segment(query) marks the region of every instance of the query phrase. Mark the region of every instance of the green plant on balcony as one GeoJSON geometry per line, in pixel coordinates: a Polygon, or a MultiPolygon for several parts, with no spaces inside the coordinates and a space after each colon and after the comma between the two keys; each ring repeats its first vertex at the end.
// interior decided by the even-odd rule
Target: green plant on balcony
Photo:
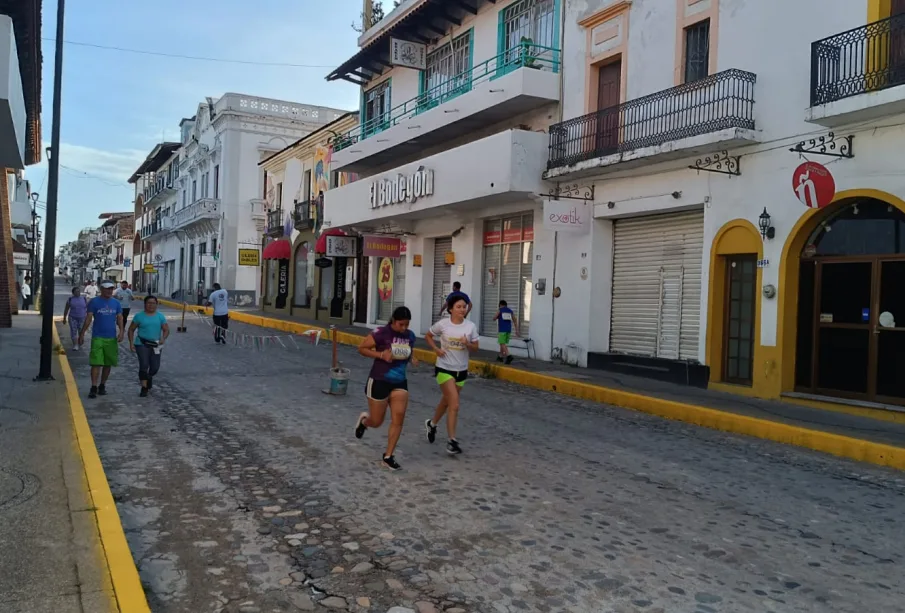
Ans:
{"type": "Polygon", "coordinates": [[[520,40],[520,49],[519,64],[524,67],[536,69],[541,69],[542,67],[538,62],[539,57],[533,51],[537,48],[530,37],[522,36],[520,40]]]}

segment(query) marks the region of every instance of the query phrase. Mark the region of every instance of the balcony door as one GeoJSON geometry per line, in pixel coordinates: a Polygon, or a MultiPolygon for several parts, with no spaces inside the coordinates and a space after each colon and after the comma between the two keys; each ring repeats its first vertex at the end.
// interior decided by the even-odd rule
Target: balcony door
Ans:
{"type": "Polygon", "coordinates": [[[895,85],[905,83],[905,0],[892,0],[890,16],[889,67],[889,85],[895,85]]]}
{"type": "Polygon", "coordinates": [[[619,142],[619,107],[621,96],[621,84],[622,64],[621,59],[601,66],[598,69],[596,141],[596,148],[600,155],[605,155],[617,151],[619,142]]]}

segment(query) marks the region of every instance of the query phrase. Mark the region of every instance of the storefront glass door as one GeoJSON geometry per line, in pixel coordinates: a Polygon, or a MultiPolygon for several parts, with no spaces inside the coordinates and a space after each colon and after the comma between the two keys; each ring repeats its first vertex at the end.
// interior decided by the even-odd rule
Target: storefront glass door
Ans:
{"type": "Polygon", "coordinates": [[[873,330],[876,346],[876,395],[879,400],[899,404],[905,402],[905,282],[905,260],[881,260],[879,264],[879,292],[875,326],[873,330]]]}

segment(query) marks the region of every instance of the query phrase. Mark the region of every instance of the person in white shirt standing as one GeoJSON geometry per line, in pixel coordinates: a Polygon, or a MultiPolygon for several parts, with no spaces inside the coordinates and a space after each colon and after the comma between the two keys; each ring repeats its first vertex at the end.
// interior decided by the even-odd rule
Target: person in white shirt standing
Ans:
{"type": "Polygon", "coordinates": [[[31,302],[31,290],[30,285],[31,277],[25,277],[24,281],[21,286],[22,305],[22,309],[26,311],[30,310],[31,302]]]}
{"type": "Polygon", "coordinates": [[[86,282],[85,293],[86,298],[90,301],[98,295],[98,289],[93,280],[86,282]]]}
{"type": "Polygon", "coordinates": [[[122,308],[123,320],[124,329],[127,323],[131,307],[131,302],[134,301],[134,296],[127,281],[123,280],[120,287],[114,292],[114,298],[118,300],[122,308]]]}
{"type": "Polygon", "coordinates": [[[442,397],[435,412],[434,418],[426,421],[425,425],[428,442],[433,443],[436,437],[437,427],[445,414],[448,435],[447,452],[452,455],[459,455],[462,451],[456,437],[456,430],[461,391],[467,379],[470,352],[479,350],[479,338],[475,324],[465,319],[470,305],[462,295],[451,295],[446,308],[451,317],[442,319],[433,325],[425,336],[426,343],[437,355],[435,374],[442,393],[442,397]],[[440,347],[435,343],[438,338],[440,342],[440,347]]]}
{"type": "Polygon", "coordinates": [[[228,292],[222,288],[219,283],[213,283],[214,290],[208,298],[207,305],[213,307],[214,339],[216,343],[227,344],[226,337],[226,331],[229,326],[228,292]]]}

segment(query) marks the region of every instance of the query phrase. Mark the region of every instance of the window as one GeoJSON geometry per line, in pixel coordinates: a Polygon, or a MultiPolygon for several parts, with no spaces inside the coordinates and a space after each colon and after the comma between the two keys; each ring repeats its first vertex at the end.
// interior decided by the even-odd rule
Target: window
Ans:
{"type": "Polygon", "coordinates": [[[433,51],[427,56],[426,69],[422,74],[422,99],[418,101],[420,107],[430,107],[468,91],[471,81],[470,71],[472,62],[472,30],[469,31],[433,51]]]}
{"type": "Polygon", "coordinates": [[[266,287],[267,291],[264,303],[270,305],[274,303],[277,293],[277,276],[279,263],[278,260],[268,259],[266,264],[267,268],[267,278],[266,287]]]}
{"type": "Polygon", "coordinates": [[[388,79],[365,93],[364,95],[363,122],[363,137],[379,132],[389,127],[390,97],[390,80],[388,79]]]}
{"type": "Polygon", "coordinates": [[[705,78],[709,73],[709,45],[710,23],[709,19],[685,28],[685,56],[684,79],[686,83],[695,81],[705,78]]]}
{"type": "Polygon", "coordinates": [[[191,202],[194,203],[197,199],[197,180],[193,180],[192,182],[191,197],[191,202]]]}
{"type": "Polygon", "coordinates": [[[215,258],[219,255],[217,251],[217,239],[212,237],[211,242],[211,253],[215,258]]]}
{"type": "Polygon", "coordinates": [[[185,207],[187,203],[187,190],[183,190],[182,193],[182,208],[186,208],[185,207]]]}
{"type": "Polygon", "coordinates": [[[201,179],[202,183],[201,184],[201,197],[206,198],[208,194],[209,188],[209,173],[204,173],[201,179]]]}
{"type": "Polygon", "coordinates": [[[206,270],[203,265],[204,257],[207,252],[207,243],[200,243],[198,249],[198,267],[199,271],[198,278],[200,284],[202,288],[205,286],[205,274],[206,270]]]}
{"type": "Polygon", "coordinates": [[[519,330],[523,337],[527,337],[531,319],[532,273],[534,230],[533,213],[528,213],[509,217],[486,220],[484,224],[484,253],[481,329],[481,335],[496,336],[498,324],[492,319],[496,314],[500,300],[505,300],[519,321],[519,330]]]}
{"type": "MultiPolygon", "coordinates": [[[[557,25],[555,16],[556,8],[556,0],[521,0],[510,5],[500,12],[500,38],[498,42],[498,53],[506,53],[503,59],[504,65],[510,70],[518,66],[516,64],[522,56],[519,46],[523,42],[550,48],[555,47],[557,25]]],[[[538,50],[534,50],[532,54],[536,55],[538,50]]]]}
{"type": "Polygon", "coordinates": [[[219,198],[219,180],[220,176],[219,165],[214,165],[213,186],[213,198],[219,198]]]}
{"type": "Polygon", "coordinates": [[[282,209],[283,189],[283,182],[277,184],[277,198],[275,204],[277,209],[282,209]]]}
{"type": "Polygon", "coordinates": [[[309,202],[311,199],[311,193],[312,171],[309,169],[304,172],[303,188],[304,200],[309,202]]]}
{"type": "Polygon", "coordinates": [[[329,186],[331,189],[335,188],[339,186],[340,175],[340,171],[332,171],[330,177],[330,182],[329,186]]]}

